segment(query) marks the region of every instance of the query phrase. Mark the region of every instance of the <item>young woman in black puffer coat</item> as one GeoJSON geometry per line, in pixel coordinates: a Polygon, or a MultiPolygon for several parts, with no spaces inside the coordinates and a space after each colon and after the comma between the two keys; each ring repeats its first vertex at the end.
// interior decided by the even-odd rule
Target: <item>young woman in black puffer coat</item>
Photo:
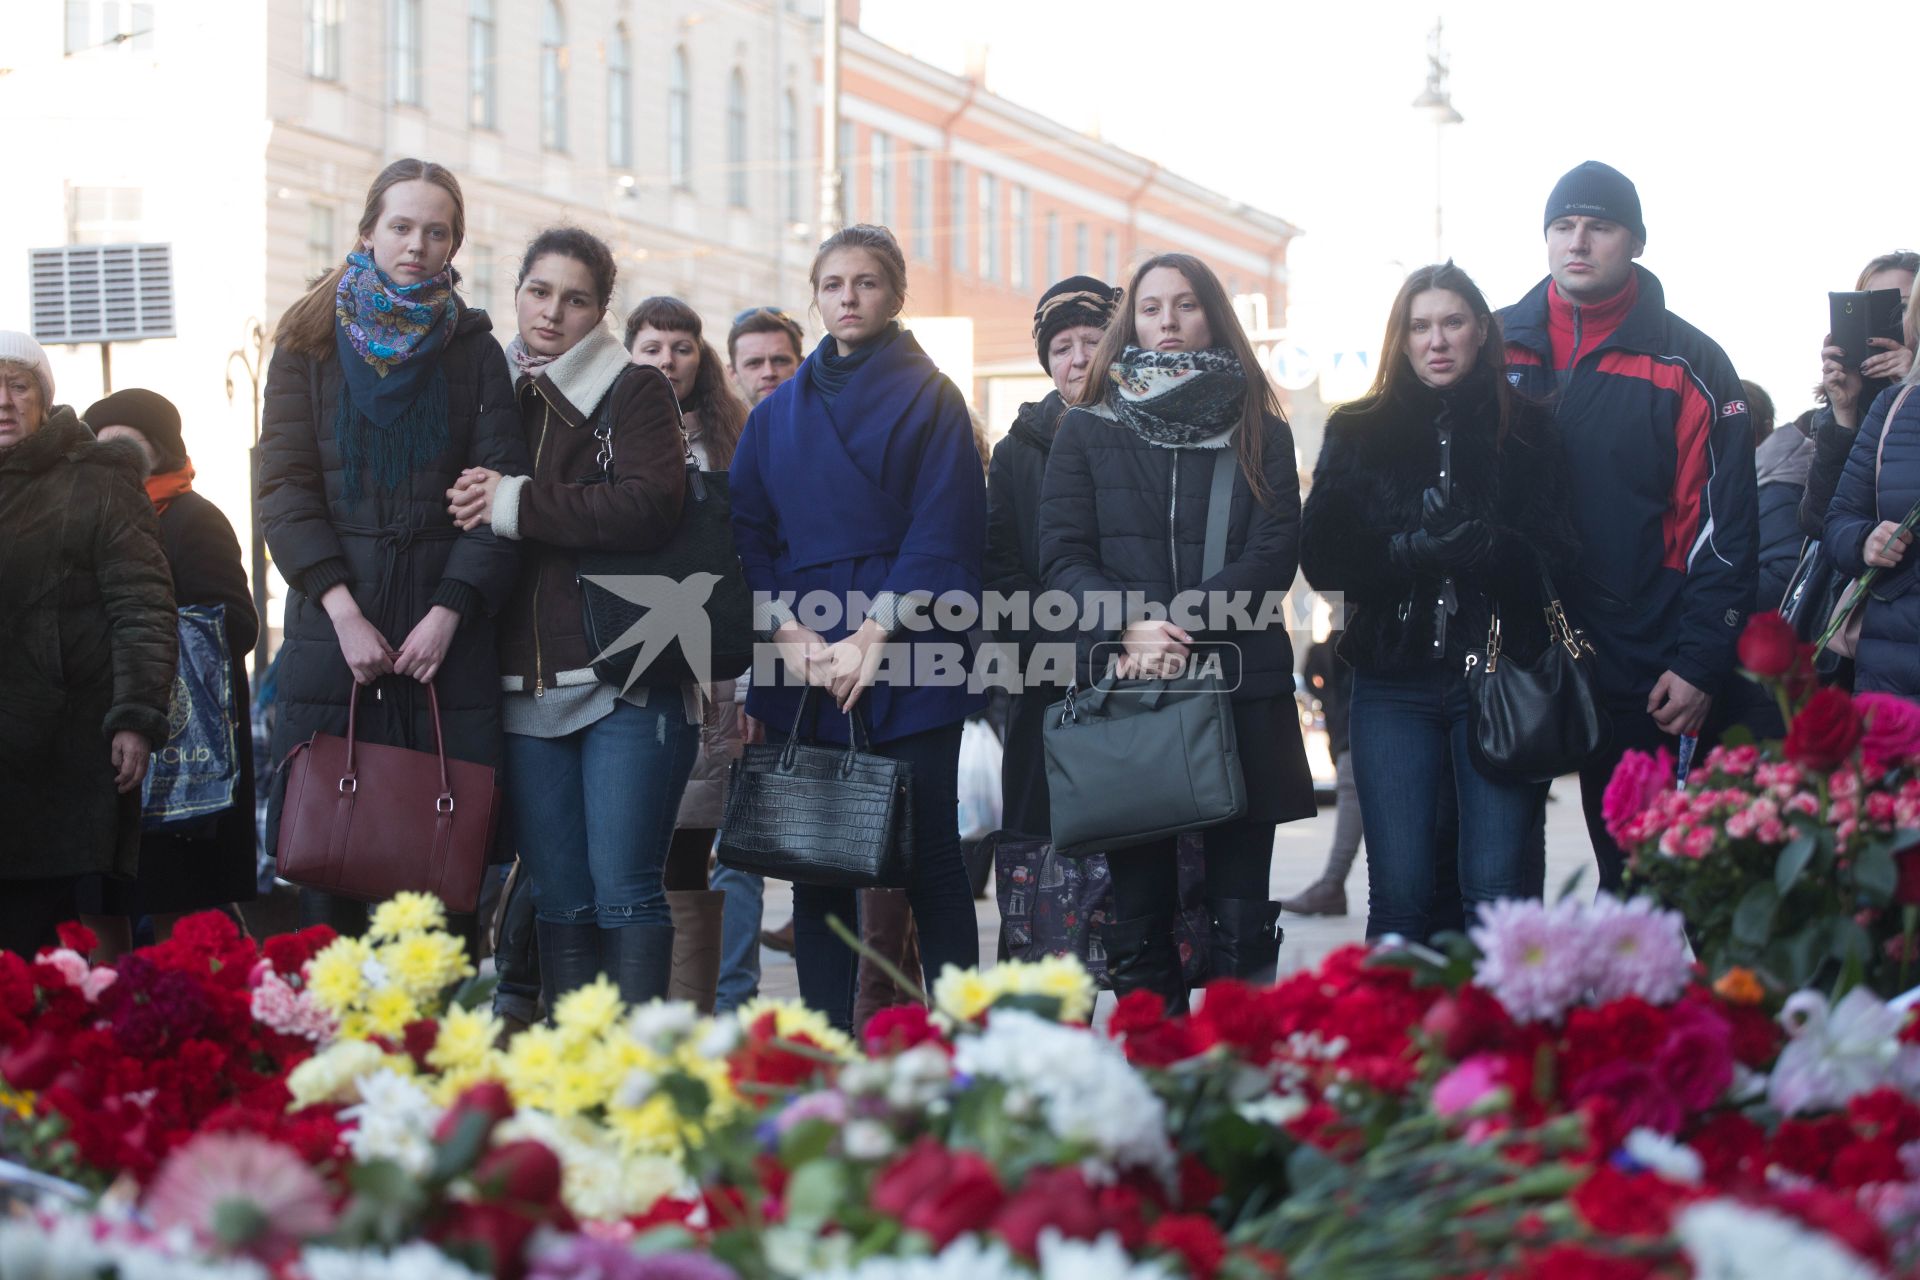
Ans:
{"type": "MultiPolygon", "coordinates": [[[[1040,507],[1040,556],[1048,589],[1068,592],[1081,607],[1077,679],[1083,687],[1107,673],[1107,655],[1119,652],[1113,675],[1147,679],[1197,657],[1218,656],[1228,687],[1249,807],[1243,817],[1204,830],[1211,976],[1270,982],[1279,950],[1278,903],[1268,900],[1275,825],[1314,814],[1315,805],[1293,692],[1294,658],[1285,626],[1263,625],[1296,577],[1299,527],[1299,481],[1292,434],[1216,274],[1190,254],[1163,254],[1139,266],[1089,369],[1080,401],[1060,422],[1046,468],[1040,507]],[[1248,614],[1202,607],[1211,631],[1137,618],[1122,630],[1098,630],[1099,601],[1136,593],[1162,617],[1177,595],[1198,590],[1211,604],[1240,599],[1248,614]],[[1221,449],[1235,454],[1223,568],[1202,580],[1211,473],[1221,449]]],[[[1174,1011],[1187,1007],[1187,992],[1173,938],[1173,913],[1179,901],[1174,837],[1110,854],[1114,909],[1105,937],[1113,989],[1157,991],[1174,1011]]]]}
{"type": "Polygon", "coordinates": [[[1479,288],[1449,262],[1417,270],[1399,290],[1383,341],[1380,371],[1368,396],[1333,413],[1303,515],[1301,565],[1315,590],[1343,595],[1347,623],[1339,654],[1356,669],[1350,712],[1351,757],[1363,815],[1369,872],[1369,937],[1392,933],[1421,941],[1430,934],[1436,875],[1435,817],[1443,785],[1455,788],[1460,816],[1458,891],[1467,907],[1505,897],[1539,896],[1545,871],[1540,853],[1527,851],[1546,787],[1489,776],[1471,759],[1464,670],[1467,653],[1486,648],[1491,617],[1498,612],[1503,653],[1530,660],[1548,644],[1541,567],[1558,580],[1572,569],[1576,541],[1567,512],[1565,462],[1547,410],[1518,396],[1507,383],[1502,333],[1479,288]]]}

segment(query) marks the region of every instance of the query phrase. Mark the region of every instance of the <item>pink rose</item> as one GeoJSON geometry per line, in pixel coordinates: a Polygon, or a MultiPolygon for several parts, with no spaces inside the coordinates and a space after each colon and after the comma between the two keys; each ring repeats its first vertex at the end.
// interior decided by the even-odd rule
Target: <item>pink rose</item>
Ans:
{"type": "Polygon", "coordinates": [[[1662,1134],[1675,1134],[1685,1120],[1686,1112],[1658,1074],[1645,1064],[1622,1059],[1609,1062],[1589,1072],[1573,1083],[1567,1099],[1576,1105],[1591,1097],[1606,1097],[1614,1103],[1616,1110],[1616,1126],[1624,1133],[1643,1127],[1662,1134]]]}
{"type": "Polygon", "coordinates": [[[1437,1114],[1449,1116],[1465,1111],[1477,1105],[1502,1085],[1503,1061],[1497,1054],[1481,1053],[1472,1056],[1441,1078],[1433,1088],[1432,1105],[1437,1114]]]}
{"type": "Polygon", "coordinates": [[[1672,789],[1675,776],[1675,762],[1663,746],[1653,757],[1636,750],[1629,750],[1623,756],[1605,790],[1602,806],[1603,817],[1607,831],[1618,841],[1627,825],[1649,807],[1662,792],[1672,789]]]}
{"type": "Polygon", "coordinates": [[[1716,834],[1711,828],[1703,826],[1695,829],[1687,837],[1682,846],[1686,856],[1697,860],[1706,857],[1712,850],[1716,841],[1716,834]]]}
{"type": "Polygon", "coordinates": [[[1883,764],[1903,764],[1920,755],[1920,707],[1902,698],[1888,694],[1869,692],[1856,697],[1855,706],[1862,712],[1866,726],[1861,741],[1862,755],[1866,761],[1883,764]]]}
{"type": "Polygon", "coordinates": [[[1733,1081],[1732,1032],[1726,1020],[1711,1008],[1692,1002],[1681,1002],[1670,1011],[1670,1030],[1656,1057],[1654,1068],[1678,1103],[1689,1111],[1700,1112],[1715,1103],[1733,1081]]]}

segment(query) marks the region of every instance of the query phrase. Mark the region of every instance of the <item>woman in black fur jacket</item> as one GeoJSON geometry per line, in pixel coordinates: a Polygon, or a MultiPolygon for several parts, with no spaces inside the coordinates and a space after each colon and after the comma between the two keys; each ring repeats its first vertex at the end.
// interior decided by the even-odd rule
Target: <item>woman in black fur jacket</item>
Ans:
{"type": "Polygon", "coordinates": [[[1338,652],[1356,671],[1351,704],[1351,754],[1366,835],[1370,890],[1368,934],[1426,938],[1436,886],[1435,817],[1443,785],[1456,788],[1460,815],[1458,891],[1467,907],[1505,897],[1539,896],[1545,867],[1524,852],[1546,788],[1488,776],[1471,761],[1464,672],[1467,653],[1485,650],[1492,616],[1499,615],[1503,652],[1531,658],[1548,642],[1540,566],[1557,576],[1571,566],[1576,543],[1567,513],[1565,462],[1547,410],[1514,394],[1507,381],[1501,332],[1480,291],[1464,273],[1450,263],[1415,271],[1397,296],[1382,347],[1382,367],[1368,396],[1333,413],[1302,519],[1302,568],[1316,591],[1343,594],[1347,626],[1338,652]]]}

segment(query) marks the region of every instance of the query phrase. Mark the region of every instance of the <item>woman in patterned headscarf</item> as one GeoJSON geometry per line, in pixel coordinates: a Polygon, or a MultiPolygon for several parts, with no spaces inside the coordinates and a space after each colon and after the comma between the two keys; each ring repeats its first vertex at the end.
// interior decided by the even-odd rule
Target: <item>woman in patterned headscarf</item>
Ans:
{"type": "MultiPolygon", "coordinates": [[[[259,511],[273,559],[292,589],[286,607],[272,750],[276,760],[317,731],[344,735],[354,685],[374,686],[359,702],[358,740],[432,751],[435,730],[422,684],[436,686],[449,756],[497,766],[501,748],[499,673],[493,622],[514,586],[518,551],[485,528],[461,531],[448,515],[446,494],[468,466],[524,475],[526,454],[505,358],[485,312],[469,308],[457,293],[453,261],[464,234],[464,206],[457,179],[438,164],[406,158],[387,166],[371,185],[353,251],[282,317],[268,377],[258,478],[259,511]]],[[[366,916],[360,903],[305,890],[302,919],[360,933],[366,916]]],[[[281,795],[270,803],[269,838],[277,836],[281,795]]]]}

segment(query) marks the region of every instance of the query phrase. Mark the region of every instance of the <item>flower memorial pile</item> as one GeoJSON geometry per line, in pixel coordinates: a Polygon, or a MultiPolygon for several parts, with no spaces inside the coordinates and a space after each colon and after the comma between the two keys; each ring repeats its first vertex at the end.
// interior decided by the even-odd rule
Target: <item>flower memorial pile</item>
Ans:
{"type": "Polygon", "coordinates": [[[1801,644],[1776,613],[1752,618],[1738,645],[1741,662],[1774,696],[1789,727],[1784,742],[1759,744],[1728,737],[1678,789],[1672,757],[1629,751],[1608,788],[1603,809],[1609,832],[1630,854],[1629,872],[1636,886],[1685,915],[1694,946],[1714,976],[1759,982],[1780,995],[1814,984],[1838,996],[1859,983],[1889,997],[1920,983],[1920,707],[1894,696],[1814,687],[1812,646],[1801,644]]]}

